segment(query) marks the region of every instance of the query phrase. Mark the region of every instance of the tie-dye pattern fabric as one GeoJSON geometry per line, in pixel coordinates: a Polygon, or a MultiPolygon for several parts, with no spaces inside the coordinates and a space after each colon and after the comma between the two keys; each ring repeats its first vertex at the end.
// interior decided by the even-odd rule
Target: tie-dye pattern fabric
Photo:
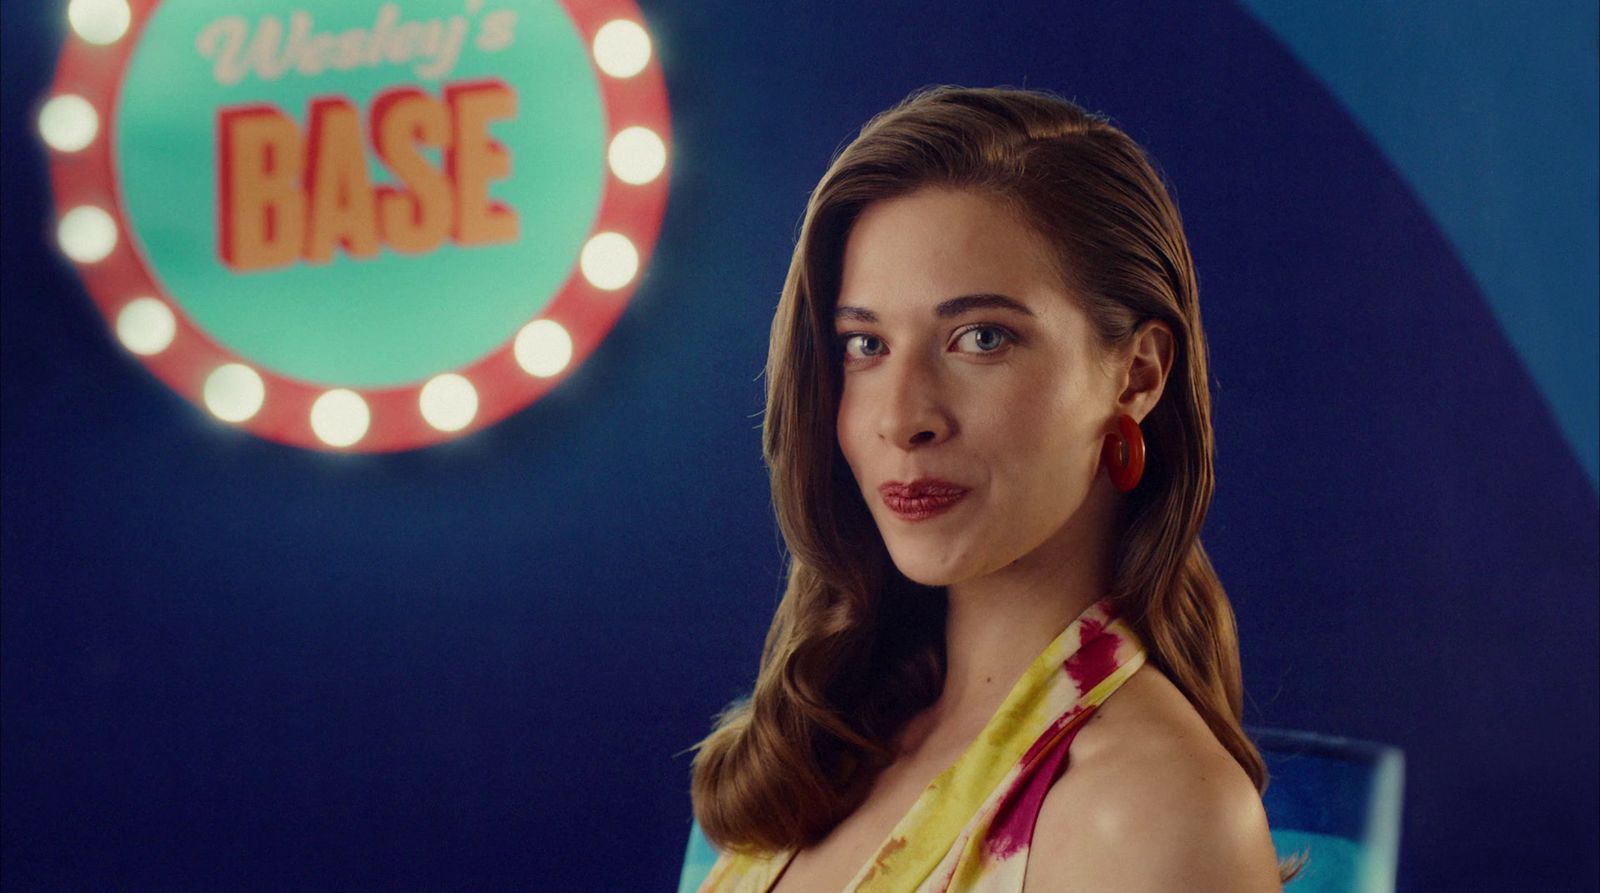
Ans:
{"type": "MultiPolygon", "coordinates": [[[[1049,644],[1023,674],[979,736],[953,764],[930,783],[876,852],[845,888],[846,893],[932,893],[1021,891],[1036,817],[1046,792],[1062,771],[1071,740],[1094,710],[1145,662],[1145,649],[1133,632],[1117,615],[1108,600],[1090,606],[1049,644]]],[[[700,889],[700,893],[767,893],[795,854],[794,849],[762,857],[722,853],[700,889]]]]}

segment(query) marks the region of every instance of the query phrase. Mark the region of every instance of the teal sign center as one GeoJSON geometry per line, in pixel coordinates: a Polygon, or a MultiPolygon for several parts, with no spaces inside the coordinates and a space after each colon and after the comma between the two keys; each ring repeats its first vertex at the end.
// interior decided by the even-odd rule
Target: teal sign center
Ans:
{"type": "Polygon", "coordinates": [[[428,446],[482,429],[536,401],[586,360],[618,321],[643,277],[660,231],[670,176],[670,112],[652,37],[633,0],[100,0],[73,4],[55,79],[38,112],[38,131],[48,149],[59,245],[122,348],[210,418],[286,444],[321,450],[380,452],[428,446]]]}
{"type": "Polygon", "coordinates": [[[149,17],[124,76],[113,152],[125,211],[141,252],[163,291],[223,346],[286,377],[327,385],[379,387],[409,383],[469,363],[508,340],[521,324],[539,314],[568,275],[595,218],[604,174],[605,113],[587,49],[563,8],[553,0],[503,9],[455,0],[409,0],[402,4],[322,3],[314,11],[267,0],[222,4],[190,0],[161,3],[149,17]],[[195,238],[202,225],[215,237],[195,238]]]}

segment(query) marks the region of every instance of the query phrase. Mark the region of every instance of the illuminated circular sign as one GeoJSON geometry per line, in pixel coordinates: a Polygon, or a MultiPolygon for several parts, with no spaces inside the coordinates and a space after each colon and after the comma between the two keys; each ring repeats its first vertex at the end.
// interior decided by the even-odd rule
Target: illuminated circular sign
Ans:
{"type": "Polygon", "coordinates": [[[37,124],[50,153],[60,249],[73,263],[118,341],[167,384],[215,418],[279,441],[319,449],[392,451],[432,444],[492,424],[547,392],[594,350],[622,313],[656,241],[666,200],[670,127],[664,84],[643,19],[631,0],[411,0],[400,2],[247,0],[72,0],[67,9],[71,32],[37,124]]]}

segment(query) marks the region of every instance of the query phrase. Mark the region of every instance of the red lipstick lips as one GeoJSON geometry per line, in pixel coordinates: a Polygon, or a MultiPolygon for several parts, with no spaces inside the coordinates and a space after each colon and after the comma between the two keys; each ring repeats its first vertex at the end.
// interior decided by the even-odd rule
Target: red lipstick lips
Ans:
{"type": "Polygon", "coordinates": [[[939,514],[949,509],[962,499],[968,492],[966,488],[942,480],[931,478],[923,478],[907,483],[893,481],[880,485],[879,490],[885,504],[901,518],[910,521],[922,520],[939,514]]]}

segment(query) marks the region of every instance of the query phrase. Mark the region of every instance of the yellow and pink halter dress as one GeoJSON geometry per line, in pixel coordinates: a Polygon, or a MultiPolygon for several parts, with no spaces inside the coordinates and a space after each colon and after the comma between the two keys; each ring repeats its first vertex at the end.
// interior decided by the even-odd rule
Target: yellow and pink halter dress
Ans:
{"type": "MultiPolygon", "coordinates": [[[[845,888],[846,893],[1014,893],[1021,890],[1035,822],[1047,790],[1065,769],[1069,744],[1088,716],[1145,662],[1145,647],[1105,599],[1090,606],[1060,633],[1030,665],[976,739],[953,764],[930,783],[872,857],[845,888]]],[[[699,893],[767,893],[795,855],[794,849],[762,856],[721,853],[699,893]]]]}

